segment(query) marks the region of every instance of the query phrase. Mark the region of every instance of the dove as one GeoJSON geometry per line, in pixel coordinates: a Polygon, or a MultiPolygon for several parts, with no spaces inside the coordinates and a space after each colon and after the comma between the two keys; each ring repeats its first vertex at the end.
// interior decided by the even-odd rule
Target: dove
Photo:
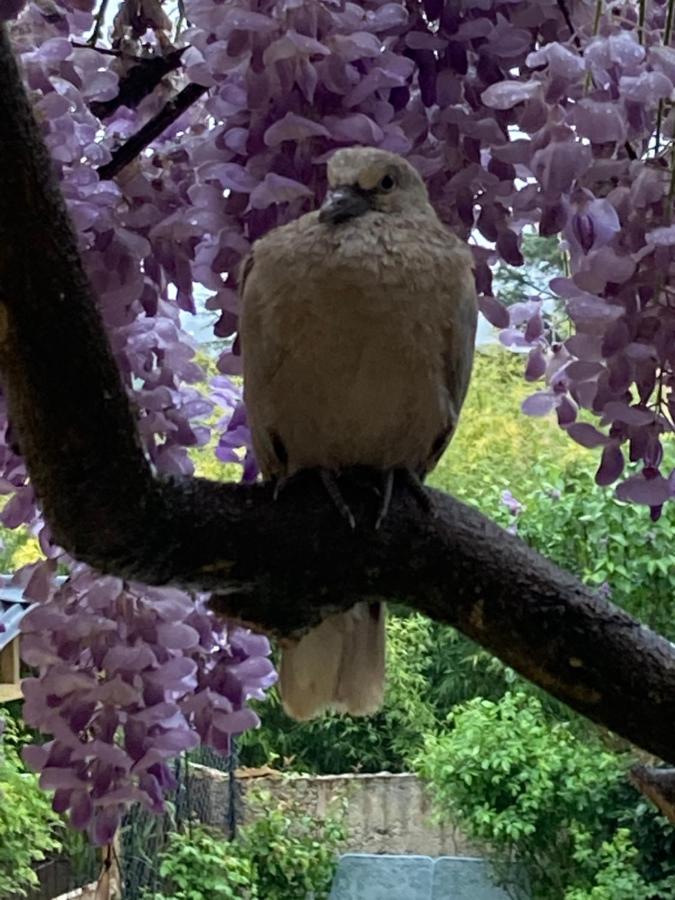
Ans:
{"type": "MultiPolygon", "coordinates": [[[[238,280],[241,309],[239,332],[243,358],[244,396],[254,451],[264,478],[282,484],[304,469],[318,470],[338,509],[353,527],[354,519],[339,491],[336,476],[350,467],[366,467],[382,476],[382,502],[376,528],[387,514],[395,472],[417,486],[435,466],[454,434],[471,376],[477,319],[477,306],[471,249],[442,223],[430,202],[424,180],[410,163],[394,153],[369,146],[338,149],[327,162],[328,191],[322,207],[274,229],[255,242],[241,266],[238,280]]],[[[331,615],[299,639],[282,641],[279,680],[283,706],[294,719],[305,720],[330,710],[356,715],[372,714],[382,705],[385,680],[385,604],[365,599],[347,611],[331,615]]]]}

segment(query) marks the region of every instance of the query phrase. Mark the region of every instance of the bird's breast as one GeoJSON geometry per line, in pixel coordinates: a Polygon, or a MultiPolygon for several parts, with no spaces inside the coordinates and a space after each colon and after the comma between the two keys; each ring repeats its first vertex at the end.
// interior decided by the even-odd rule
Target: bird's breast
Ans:
{"type": "Polygon", "coordinates": [[[371,465],[376,467],[417,466],[424,460],[447,415],[447,401],[440,374],[442,352],[439,330],[424,311],[424,299],[400,285],[386,286],[364,277],[350,278],[337,266],[331,279],[308,276],[304,282],[280,291],[270,309],[268,327],[281,337],[285,351],[270,388],[279,417],[278,431],[284,441],[291,469],[319,466],[371,465]]]}

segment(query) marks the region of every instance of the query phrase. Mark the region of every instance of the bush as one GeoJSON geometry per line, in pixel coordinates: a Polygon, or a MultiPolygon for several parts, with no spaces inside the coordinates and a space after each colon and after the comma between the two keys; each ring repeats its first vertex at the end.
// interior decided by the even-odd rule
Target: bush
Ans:
{"type": "Polygon", "coordinates": [[[477,698],[458,708],[450,715],[451,731],[426,737],[424,749],[415,762],[418,772],[431,786],[437,818],[458,823],[471,838],[487,845],[498,879],[507,885],[513,897],[535,897],[539,900],[612,900],[675,896],[675,833],[665,843],[659,813],[640,810],[640,828],[635,820],[642,802],[625,778],[629,758],[604,749],[597,739],[580,740],[566,722],[548,722],[539,699],[527,694],[507,692],[498,703],[477,698]],[[659,858],[660,867],[649,864],[659,858]]]}
{"type": "Polygon", "coordinates": [[[25,771],[19,755],[23,739],[20,729],[14,720],[0,713],[0,732],[4,721],[4,734],[0,748],[0,898],[18,894],[25,897],[27,889],[37,884],[38,880],[33,868],[35,863],[44,860],[47,852],[60,850],[59,832],[62,828],[61,820],[51,809],[49,796],[39,788],[36,776],[25,771]]]}
{"type": "Polygon", "coordinates": [[[255,817],[251,823],[241,828],[237,840],[227,843],[222,832],[199,825],[190,825],[184,830],[171,834],[160,858],[160,874],[163,880],[163,893],[152,892],[152,900],[290,900],[325,900],[328,896],[336,868],[338,847],[344,838],[342,815],[334,811],[322,820],[316,820],[306,813],[298,803],[274,803],[268,792],[249,792],[246,804],[255,817]]]}
{"type": "MultiPolygon", "coordinates": [[[[253,867],[250,861],[232,852],[232,846],[226,842],[223,833],[200,825],[191,825],[181,832],[172,832],[162,853],[159,870],[165,892],[151,894],[153,900],[256,900],[260,897],[255,884],[253,867]]],[[[150,900],[150,894],[145,899],[150,900]]]]}
{"type": "Polygon", "coordinates": [[[659,522],[651,522],[647,508],[617,501],[613,490],[599,487],[594,483],[593,468],[575,466],[557,474],[524,499],[525,509],[518,519],[518,532],[523,539],[545,556],[577,575],[593,587],[608,583],[613,601],[671,639],[675,638],[675,618],[673,607],[673,575],[672,548],[675,541],[675,504],[666,504],[659,522]]]}
{"type": "Polygon", "coordinates": [[[323,900],[328,897],[336,868],[339,848],[346,835],[343,824],[344,806],[339,811],[334,809],[322,820],[315,819],[305,810],[301,802],[281,802],[274,806],[269,792],[247,793],[247,806],[255,816],[253,821],[241,829],[239,840],[241,851],[253,864],[259,896],[265,900],[323,900]]]}

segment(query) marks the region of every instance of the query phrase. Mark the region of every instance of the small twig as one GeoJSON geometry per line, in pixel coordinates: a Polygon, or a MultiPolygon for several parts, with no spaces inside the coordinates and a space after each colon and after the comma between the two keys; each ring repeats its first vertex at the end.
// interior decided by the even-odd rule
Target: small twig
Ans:
{"type": "MultiPolygon", "coordinates": [[[[672,37],[673,25],[675,9],[675,0],[669,0],[668,4],[663,37],[663,46],[669,47],[672,37]]],[[[664,107],[664,99],[659,100],[657,115],[655,139],[655,150],[654,155],[658,157],[660,150],[660,144],[664,107]]]]}
{"type": "Polygon", "coordinates": [[[578,51],[581,51],[581,43],[572,20],[568,5],[567,4],[567,0],[557,0],[557,5],[564,18],[566,24],[570,31],[572,39],[578,51]]]}
{"type": "Polygon", "coordinates": [[[675,10],[675,0],[669,0],[668,4],[666,21],[664,31],[664,36],[663,41],[665,47],[669,46],[672,38],[675,10]]]}
{"type": "MultiPolygon", "coordinates": [[[[131,109],[136,108],[141,101],[153,91],[166,75],[180,67],[182,55],[187,48],[183,47],[172,51],[165,56],[160,55],[149,57],[130,57],[136,62],[120,80],[118,92],[116,97],[106,101],[93,101],[90,106],[92,113],[101,119],[111,116],[120,106],[125,105],[131,109]]],[[[120,55],[119,51],[111,51],[120,55]]]]}
{"type": "Polygon", "coordinates": [[[663,114],[663,99],[660,99],[658,105],[655,136],[655,149],[654,153],[655,157],[658,157],[660,150],[660,138],[663,114]]]}
{"type": "MultiPolygon", "coordinates": [[[[592,35],[594,37],[598,35],[603,8],[603,0],[596,0],[595,13],[594,18],[592,35]]],[[[584,83],[584,95],[588,93],[593,80],[592,73],[590,68],[586,75],[584,83]]]]}
{"type": "Polygon", "coordinates": [[[673,142],[671,146],[670,184],[667,202],[666,219],[668,224],[672,222],[673,202],[675,199],[675,142],[673,142]]]}
{"type": "Polygon", "coordinates": [[[93,50],[102,54],[116,57],[120,57],[122,55],[121,51],[102,47],[94,46],[89,43],[75,41],[71,41],[71,46],[76,49],[86,49],[93,50]]]}
{"type": "Polygon", "coordinates": [[[179,15],[175,28],[174,37],[174,42],[178,40],[180,36],[183,26],[189,24],[186,13],[184,0],[178,0],[177,6],[179,15]]]}
{"type": "Polygon", "coordinates": [[[101,180],[110,179],[114,177],[131,162],[185,112],[198,99],[209,89],[205,86],[194,84],[190,84],[165,105],[159,113],[148,122],[113,153],[110,162],[96,169],[101,180]]]}
{"type": "Polygon", "coordinates": [[[643,46],[645,42],[645,32],[646,12],[647,0],[639,0],[638,36],[639,42],[643,46]]]}
{"type": "Polygon", "coordinates": [[[101,0],[101,2],[95,21],[93,30],[88,39],[87,43],[92,46],[96,44],[100,36],[101,29],[102,29],[109,0],[101,0]]]}

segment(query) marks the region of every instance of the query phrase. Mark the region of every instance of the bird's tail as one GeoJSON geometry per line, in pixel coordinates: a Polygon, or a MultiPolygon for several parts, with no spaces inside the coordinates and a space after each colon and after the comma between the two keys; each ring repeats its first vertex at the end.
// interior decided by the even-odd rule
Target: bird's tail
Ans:
{"type": "Polygon", "coordinates": [[[310,719],[330,709],[355,715],[368,715],[377,711],[382,704],[384,691],[385,659],[385,604],[378,602],[360,602],[346,612],[330,616],[296,642],[285,642],[282,648],[280,670],[280,691],[284,708],[289,715],[298,720],[310,719]]]}

